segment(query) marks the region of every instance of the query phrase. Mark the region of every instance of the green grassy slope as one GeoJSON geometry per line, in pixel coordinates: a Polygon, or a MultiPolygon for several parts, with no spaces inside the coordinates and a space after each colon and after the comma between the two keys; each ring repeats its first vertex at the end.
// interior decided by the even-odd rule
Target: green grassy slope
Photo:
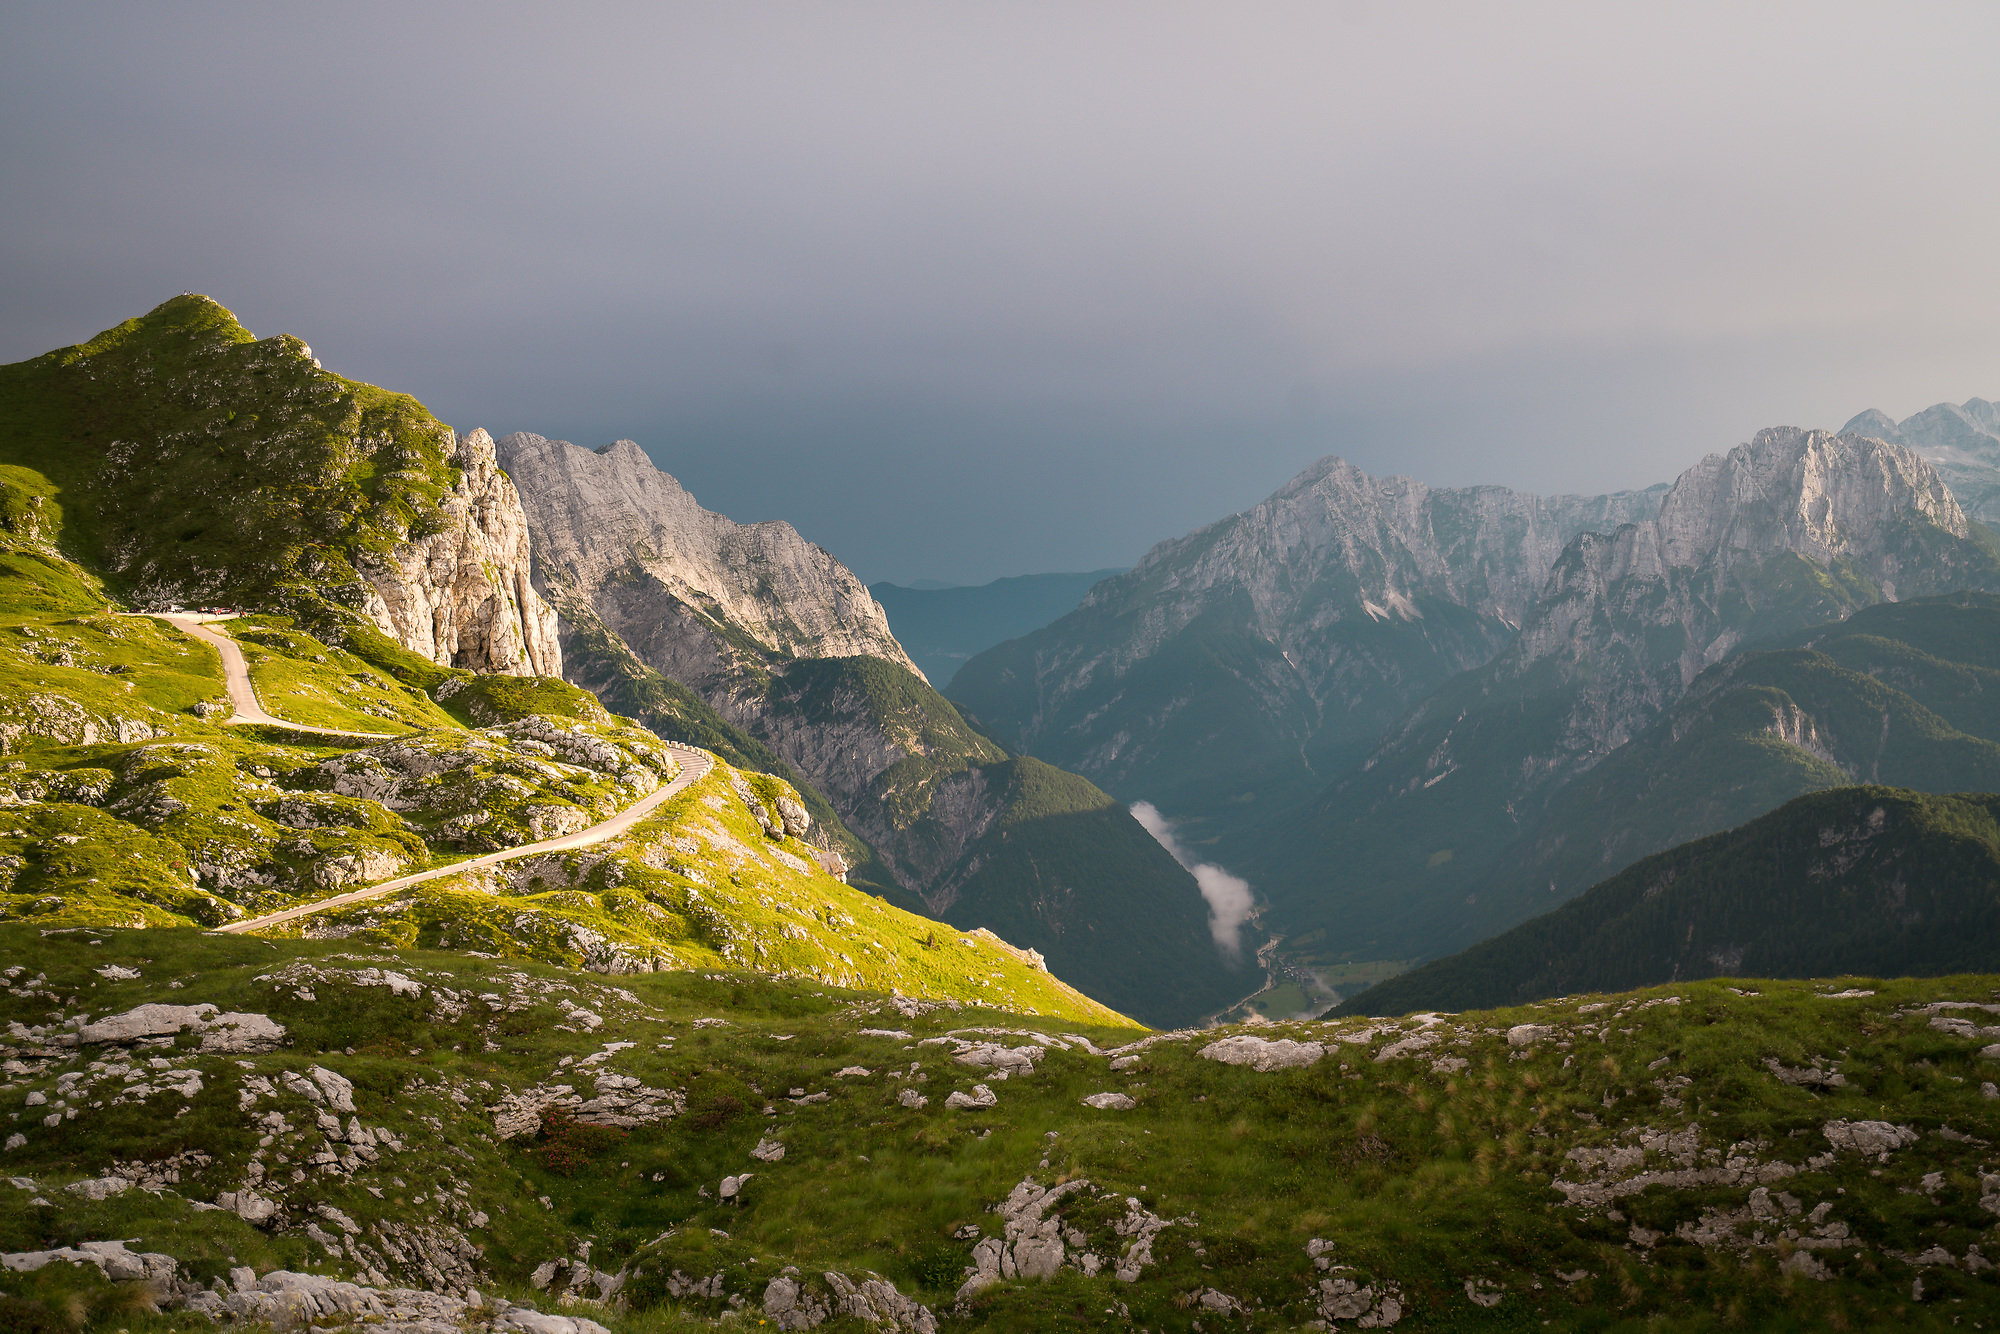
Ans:
{"type": "Polygon", "coordinates": [[[293,612],[315,628],[361,606],[365,586],[351,563],[360,552],[387,550],[434,519],[437,499],[451,486],[450,433],[415,400],[324,372],[301,341],[286,335],[258,341],[221,306],[205,297],[181,295],[80,345],[0,368],[0,458],[8,466],[6,509],[26,504],[14,492],[46,495],[39,509],[60,510],[61,522],[46,534],[109,579],[119,595],[145,604],[220,604],[293,612]]]}
{"type": "MultiPolygon", "coordinates": [[[[671,773],[675,763],[653,734],[609,715],[589,692],[553,679],[481,676],[431,663],[364,627],[336,648],[276,616],[226,622],[244,647],[261,701],[275,716],[307,724],[399,733],[393,742],[328,744],[295,732],[230,726],[218,655],[160,620],[111,613],[98,580],[45,542],[46,528],[31,521],[0,539],[0,918],[27,918],[48,931],[83,925],[209,926],[306,902],[461,858],[580,829],[632,804],[671,773]]],[[[313,917],[289,929],[391,946],[450,940],[488,953],[611,970],[740,964],[776,974],[986,1002],[1037,1014],[1117,1019],[999,940],[956,933],[880,902],[823,870],[795,790],[778,778],[723,765],[616,843],[429,882],[412,892],[313,917]]]]}
{"type": "Polygon", "coordinates": [[[1746,825],[1645,858],[1556,910],[1464,951],[1380,984],[1345,1003],[1339,1012],[1369,1014],[1514,1003],[1548,996],[1714,976],[1812,977],[1841,973],[1929,976],[2000,969],[2000,796],[1936,796],[1883,787],[1845,787],[1801,797],[1746,825]]]}
{"type": "MultiPolygon", "coordinates": [[[[1153,1043],[1119,1072],[1075,1041],[991,1010],[951,1010],[716,969],[607,979],[509,959],[161,931],[57,934],[1,925],[0,1024],[13,1024],[0,1107],[23,1130],[0,1166],[23,1181],[0,1214],[0,1251],[117,1238],[176,1258],[184,1276],[204,1286],[237,1266],[482,1292],[602,1321],[618,1333],[777,1326],[763,1300],[785,1275],[822,1297],[828,1272],[890,1284],[958,1329],[1278,1330],[1393,1318],[1398,1330],[1969,1329],[2000,1304],[2000,1279],[1975,1259],[1994,1234],[1990,1154],[2000,1115],[1976,1032],[2000,978],[1687,985],[1432,1020],[1277,1025],[1249,1032],[1323,1045],[1312,1065],[1264,1072],[1201,1058],[1214,1033],[1153,1043]],[[284,1045],[263,1053],[202,1052],[191,1037],[144,1049],[64,1045],[67,1021],[150,1003],[206,1003],[284,1024],[284,1045]],[[578,1131],[531,1110],[544,1098],[588,1099],[627,1080],[657,1108],[620,1129],[578,1131]],[[973,1038],[1042,1048],[1031,1072],[998,1081],[952,1059],[973,1038]],[[1047,1279],[1016,1272],[958,1301],[978,1248],[1044,1257],[1047,1279]],[[351,1082],[354,1111],[335,1118],[308,1098],[315,1069],[351,1082]],[[261,1226],[206,1203],[249,1188],[274,1207],[261,1226]],[[1061,1198],[1012,1228],[996,1207],[1061,1183],[1061,1198]],[[67,1186],[119,1173],[151,1185],[92,1201],[67,1186]],[[978,1081],[996,1095],[983,1111],[943,1106],[978,1081]],[[579,1262],[536,1291],[533,1271],[555,1260],[579,1262]],[[1083,1106],[1097,1092],[1123,1093],[1129,1111],[1083,1106]],[[497,1114],[513,1106],[522,1134],[502,1139],[497,1114]],[[717,1198],[722,1178],[748,1172],[735,1200],[717,1198]],[[784,1157],[760,1162],[750,1150],[775,1141],[784,1157]],[[1889,1146],[1860,1153],[1856,1132],[1889,1146]]],[[[57,1263],[29,1274],[0,1270],[0,1294],[17,1323],[66,1311],[91,1334],[194,1327],[187,1316],[149,1313],[89,1270],[57,1263]]],[[[1095,1025],[1082,1032],[1102,1048],[1135,1035],[1095,1025]]]]}

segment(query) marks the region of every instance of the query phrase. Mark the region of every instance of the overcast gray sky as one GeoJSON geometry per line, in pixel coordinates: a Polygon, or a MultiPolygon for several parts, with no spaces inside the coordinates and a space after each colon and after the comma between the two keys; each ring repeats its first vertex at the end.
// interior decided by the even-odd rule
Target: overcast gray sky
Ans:
{"type": "Polygon", "coordinates": [[[743,521],[785,517],[868,578],[957,580],[1131,563],[1151,544],[1254,502],[1325,452],[1429,481],[1588,491],[1649,484],[1772,423],[1834,426],[1869,405],[1900,417],[1942,399],[2000,396],[2000,5],[1507,4],[815,3],[475,5],[8,5],[0,16],[0,362],[78,341],[185,288],[216,296],[259,334],[298,333],[332,369],[416,394],[454,426],[534,431],[592,446],[631,436],[710,506],[743,521]]]}

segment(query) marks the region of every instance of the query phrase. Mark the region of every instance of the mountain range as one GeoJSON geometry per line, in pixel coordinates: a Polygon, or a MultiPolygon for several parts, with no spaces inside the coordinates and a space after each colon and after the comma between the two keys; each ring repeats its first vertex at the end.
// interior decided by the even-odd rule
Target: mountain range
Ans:
{"type": "Polygon", "coordinates": [[[706,510],[638,448],[450,430],[413,399],[331,375],[296,338],[256,339],[207,298],[183,296],[78,346],[0,370],[0,1184],[0,1327],[32,1334],[162,1334],[220,1323],[416,1334],[640,1334],[676,1328],[1469,1328],[1949,1328],[1994,1306],[1995,975],[1939,976],[2000,964],[2000,542],[1959,504],[1939,417],[1840,435],[1778,427],[1647,492],[1547,499],[1491,488],[1435,490],[1325,460],[1257,509],[1162,546],[1047,625],[978,653],[940,696],[881,604],[841,562],[782,523],[740,525],[706,510]],[[1231,1009],[1255,983],[1209,929],[1247,893],[1222,864],[1254,877],[1259,972],[1400,973],[1325,1016],[1233,1025],[1145,1032],[1231,1009]]]}
{"type": "MultiPolygon", "coordinates": [[[[1304,966],[1389,967],[1454,951],[1546,909],[1645,852],[1760,814],[1805,789],[1797,779],[1709,770],[1733,794],[1703,815],[1605,795],[1650,790],[1668,779],[1642,737],[1713,668],[1748,647],[1812,630],[1884,601],[2000,586],[2000,540],[1964,512],[1938,470],[1912,447],[1866,436],[1774,428],[1726,455],[1710,455],[1668,486],[1604,497],[1539,499],[1493,488],[1437,492],[1400,479],[1374,480],[1338,460],[1323,460],[1255,509],[1154,549],[1131,573],[1097,587],[1076,613],[969,662],[953,682],[952,697],[1004,741],[1075,767],[1126,800],[1156,800],[1212,858],[1250,877],[1282,950],[1304,966]]],[[[1836,773],[1800,752],[1800,772],[1836,773]]]]}

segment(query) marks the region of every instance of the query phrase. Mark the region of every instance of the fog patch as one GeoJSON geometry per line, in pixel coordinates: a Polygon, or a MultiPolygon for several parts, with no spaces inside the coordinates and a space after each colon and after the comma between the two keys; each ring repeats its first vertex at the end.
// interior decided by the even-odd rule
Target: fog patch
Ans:
{"type": "Polygon", "coordinates": [[[1253,897],[1247,881],[1213,864],[1194,861],[1173,834],[1172,824],[1151,803],[1142,801],[1133,804],[1130,809],[1133,816],[1177,862],[1192,874],[1210,910],[1210,930],[1219,949],[1231,962],[1240,961],[1242,950],[1240,930],[1252,911],[1253,897]]]}

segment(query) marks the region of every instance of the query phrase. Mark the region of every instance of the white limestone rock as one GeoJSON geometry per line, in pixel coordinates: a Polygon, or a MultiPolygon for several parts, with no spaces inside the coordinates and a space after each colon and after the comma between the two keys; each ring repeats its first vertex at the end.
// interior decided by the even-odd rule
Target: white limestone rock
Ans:
{"type": "Polygon", "coordinates": [[[357,568],[371,588],[363,610],[388,636],[432,661],[473,671],[517,675],[562,675],[556,616],[532,586],[529,528],[515,484],[497,466],[494,441],[484,429],[454,439],[453,461],[462,471],[458,482],[440,503],[437,517],[385,556],[357,559],[357,568]]]}
{"type": "Polygon", "coordinates": [[[1289,1068],[1310,1067],[1325,1055],[1325,1046],[1316,1042],[1300,1042],[1290,1039],[1269,1040],[1251,1035],[1238,1035],[1210,1043],[1197,1053],[1201,1057],[1233,1065],[1246,1065],[1260,1072],[1289,1068]]]}
{"type": "Polygon", "coordinates": [[[997,1105],[997,1097],[986,1084],[975,1084],[970,1094],[956,1090],[947,1097],[945,1105],[949,1110],[978,1109],[997,1105]]]}
{"type": "Polygon", "coordinates": [[[135,1042],[143,1038],[175,1035],[187,1029],[199,1034],[204,1052],[257,1052],[273,1050],[285,1040],[286,1028],[263,1015],[242,1013],[222,1013],[216,1005],[204,1003],[191,1006],[179,1006],[151,1003],[84,1025],[77,1030],[77,1040],[85,1045],[135,1042]]]}

